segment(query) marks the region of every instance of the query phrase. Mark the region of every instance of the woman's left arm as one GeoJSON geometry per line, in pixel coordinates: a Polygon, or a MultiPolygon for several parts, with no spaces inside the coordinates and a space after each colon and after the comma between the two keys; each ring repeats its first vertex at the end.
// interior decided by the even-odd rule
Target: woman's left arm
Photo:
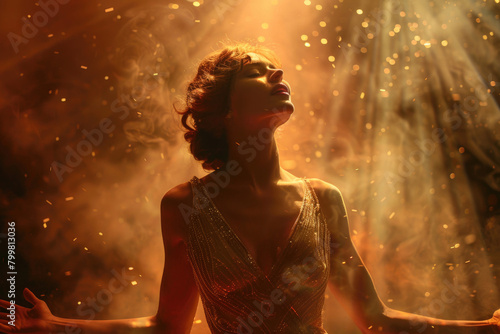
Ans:
{"type": "Polygon", "coordinates": [[[363,333],[375,332],[384,333],[435,333],[437,329],[444,327],[458,329],[468,327],[488,327],[493,328],[500,332],[500,310],[496,311],[491,319],[482,321],[466,321],[438,319],[394,310],[386,306],[380,299],[375,288],[371,277],[358,254],[351,240],[347,215],[341,193],[335,186],[320,180],[315,179],[313,185],[317,194],[331,235],[330,272],[329,285],[334,295],[363,333]]]}

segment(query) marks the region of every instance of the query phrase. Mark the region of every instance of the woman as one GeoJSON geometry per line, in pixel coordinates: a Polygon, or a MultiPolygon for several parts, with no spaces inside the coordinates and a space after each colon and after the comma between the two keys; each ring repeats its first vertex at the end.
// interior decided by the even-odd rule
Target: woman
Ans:
{"type": "MultiPolygon", "coordinates": [[[[346,213],[340,192],[335,186],[317,179],[298,178],[281,168],[274,134],[276,129],[288,120],[294,109],[290,96],[290,86],[283,79],[283,73],[273,51],[243,43],[214,52],[202,61],[195,78],[188,87],[185,111],[180,112],[192,155],[203,163],[203,168],[214,171],[200,179],[196,177],[167,191],[161,202],[161,221],[165,252],[165,263],[157,315],[134,319],[90,321],[58,318],[52,315],[45,303],[25,288],[24,295],[34,308],[17,307],[15,327],[9,325],[9,313],[1,313],[0,331],[8,332],[129,333],[189,333],[200,295],[211,333],[326,333],[322,326],[321,312],[327,284],[362,332],[401,333],[405,332],[430,333],[442,327],[451,328],[488,326],[498,331],[500,315],[498,310],[489,321],[447,321],[395,311],[385,306],[378,296],[369,275],[351,241],[346,213]]],[[[0,306],[9,309],[10,303],[2,300],[0,306]]]]}

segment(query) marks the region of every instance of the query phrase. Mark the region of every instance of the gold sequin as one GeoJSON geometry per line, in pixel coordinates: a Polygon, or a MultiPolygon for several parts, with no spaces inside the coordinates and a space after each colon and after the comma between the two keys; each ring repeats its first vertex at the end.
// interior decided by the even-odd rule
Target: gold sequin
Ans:
{"type": "Polygon", "coordinates": [[[188,254],[205,312],[208,325],[213,333],[236,333],[250,329],[257,333],[327,333],[323,328],[321,315],[329,274],[330,236],[315,193],[308,180],[304,178],[305,192],[301,209],[289,241],[268,276],[260,268],[211,200],[206,189],[195,175],[190,181],[193,191],[193,203],[194,209],[189,222],[187,246],[188,254]]]}

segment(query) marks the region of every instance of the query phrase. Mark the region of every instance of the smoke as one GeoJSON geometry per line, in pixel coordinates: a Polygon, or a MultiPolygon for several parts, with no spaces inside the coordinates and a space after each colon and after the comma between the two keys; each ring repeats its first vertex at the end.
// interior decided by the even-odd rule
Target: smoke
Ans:
{"type": "MultiPolygon", "coordinates": [[[[55,315],[99,319],[146,316],[156,312],[163,261],[159,214],[160,199],[168,189],[204,172],[190,156],[173,105],[182,106],[185,88],[201,59],[225,40],[254,41],[273,46],[283,62],[285,80],[291,83],[295,110],[289,122],[276,132],[283,167],[297,176],[318,177],[340,187],[347,205],[352,237],[385,303],[394,308],[441,318],[485,318],[498,307],[499,219],[499,124],[498,5],[492,1],[475,3],[434,1],[429,3],[346,1],[316,2],[254,1],[211,1],[164,3],[149,1],[140,5],[130,1],[107,7],[88,3],[67,3],[16,53],[6,44],[2,63],[1,96],[2,187],[3,221],[16,221],[19,262],[18,289],[27,286],[45,298],[55,315]]],[[[327,291],[325,327],[328,331],[356,332],[327,291]]],[[[16,17],[2,24],[3,31],[21,33],[23,18],[34,10],[31,4],[15,8],[16,17]]],[[[207,332],[200,303],[192,333],[207,332]]]]}

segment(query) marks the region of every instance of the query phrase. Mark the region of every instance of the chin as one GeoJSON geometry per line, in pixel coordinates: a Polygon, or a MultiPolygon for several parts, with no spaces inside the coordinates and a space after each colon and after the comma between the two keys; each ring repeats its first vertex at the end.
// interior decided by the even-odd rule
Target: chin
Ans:
{"type": "Polygon", "coordinates": [[[294,105],[290,102],[286,102],[288,103],[284,103],[278,106],[276,106],[272,108],[272,112],[276,114],[285,113],[286,113],[290,114],[294,112],[294,105]]]}

